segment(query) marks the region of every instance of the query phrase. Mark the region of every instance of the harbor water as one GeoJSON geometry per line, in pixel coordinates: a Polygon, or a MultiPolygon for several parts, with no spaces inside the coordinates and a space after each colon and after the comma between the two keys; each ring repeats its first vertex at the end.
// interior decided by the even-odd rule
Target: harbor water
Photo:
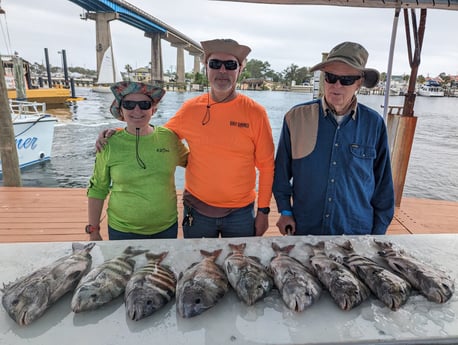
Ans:
{"type": "MultiPolygon", "coordinates": [[[[99,132],[107,128],[123,127],[123,123],[114,119],[108,110],[113,98],[112,94],[96,93],[87,88],[77,88],[76,95],[87,98],[73,106],[60,109],[47,109],[60,120],[56,126],[51,160],[22,170],[23,186],[42,187],[85,188],[92,172],[95,156],[95,141],[99,132]]],[[[417,97],[414,111],[418,119],[403,195],[413,197],[458,201],[458,98],[439,97],[441,98],[417,97]]],[[[285,112],[294,105],[312,99],[312,95],[308,93],[256,91],[242,91],[266,107],[271,123],[275,144],[277,144],[285,112]]],[[[154,125],[163,125],[176,111],[184,101],[199,94],[192,92],[167,92],[151,122],[154,125]]],[[[370,95],[358,95],[359,101],[383,113],[384,96],[370,95]]],[[[182,189],[184,184],[184,169],[178,168],[176,174],[177,189],[182,189]]],[[[399,96],[390,97],[389,105],[403,105],[404,98],[399,96]]]]}

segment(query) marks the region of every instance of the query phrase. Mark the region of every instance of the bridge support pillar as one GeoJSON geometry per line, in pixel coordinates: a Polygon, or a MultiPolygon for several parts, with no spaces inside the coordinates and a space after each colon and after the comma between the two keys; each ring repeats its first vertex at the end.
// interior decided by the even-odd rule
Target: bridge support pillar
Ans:
{"type": "Polygon", "coordinates": [[[194,74],[199,73],[200,73],[200,62],[201,64],[200,58],[202,55],[203,54],[199,54],[189,53],[194,57],[193,60],[194,60],[193,71],[194,74]]]}
{"type": "Polygon", "coordinates": [[[177,74],[177,82],[180,83],[184,83],[185,81],[185,72],[184,53],[184,49],[185,45],[183,44],[172,44],[172,46],[177,48],[177,64],[176,68],[177,74]]]}
{"type": "Polygon", "coordinates": [[[119,14],[114,12],[110,13],[97,13],[89,12],[86,16],[87,19],[95,20],[96,24],[96,43],[97,65],[97,74],[99,74],[101,67],[102,61],[105,53],[108,49],[112,49],[111,33],[110,28],[109,22],[116,19],[119,19],[119,14]]]}
{"type": "Polygon", "coordinates": [[[162,49],[161,48],[161,33],[145,33],[145,37],[151,38],[151,82],[161,84],[164,82],[163,71],[162,49]]]}

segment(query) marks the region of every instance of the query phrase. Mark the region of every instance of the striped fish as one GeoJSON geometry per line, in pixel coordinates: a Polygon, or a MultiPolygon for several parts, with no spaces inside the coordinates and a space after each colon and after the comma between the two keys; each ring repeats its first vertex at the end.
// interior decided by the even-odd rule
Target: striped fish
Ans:
{"type": "Polygon", "coordinates": [[[176,284],[176,277],[169,267],[161,264],[164,258],[167,256],[168,252],[164,252],[159,254],[147,253],[145,255],[148,261],[145,266],[134,273],[127,284],[124,296],[125,298],[126,313],[130,319],[137,321],[151,315],[164,306],[175,296],[176,284]]]}
{"type": "Polygon", "coordinates": [[[319,280],[313,275],[309,271],[304,265],[294,258],[288,255],[295,245],[289,245],[282,248],[272,241],[272,248],[276,254],[271,260],[269,267],[273,277],[274,282],[280,293],[285,304],[292,310],[297,312],[301,312],[312,305],[316,301],[320,298],[322,290],[319,280]]]}
{"type": "Polygon", "coordinates": [[[247,243],[242,243],[238,245],[228,244],[232,251],[226,258],[223,266],[229,281],[231,285],[241,300],[248,305],[252,305],[267,295],[273,287],[273,280],[267,272],[265,267],[261,263],[259,258],[251,256],[245,256],[244,251],[247,243]]]}
{"type": "Polygon", "coordinates": [[[85,245],[78,243],[72,243],[72,254],[65,256],[46,266],[41,268],[26,276],[19,279],[15,282],[4,286],[1,290],[3,292],[2,303],[9,316],[21,326],[29,325],[44,314],[47,309],[68,292],[73,291],[82,277],[87,273],[90,268],[92,260],[90,252],[95,245],[93,242],[85,245]]]}
{"type": "Polygon", "coordinates": [[[402,250],[395,250],[392,243],[374,240],[375,244],[380,248],[379,255],[386,260],[387,263],[393,271],[405,278],[409,283],[429,300],[438,303],[445,303],[451,298],[454,292],[454,280],[446,273],[436,267],[419,261],[408,255],[402,250]]]}
{"type": "Polygon", "coordinates": [[[91,270],[79,283],[74,293],[71,303],[72,310],[76,313],[85,311],[94,310],[120,296],[125,290],[126,285],[132,274],[135,266],[135,262],[132,257],[145,253],[148,250],[137,250],[129,245],[120,256],[106,261],[97,267],[91,270]]]}
{"type": "Polygon", "coordinates": [[[219,249],[212,252],[208,252],[204,250],[199,251],[204,257],[202,261],[194,263],[183,272],[181,272],[177,283],[176,296],[176,308],[179,315],[184,318],[188,318],[196,316],[204,312],[212,307],[225,295],[229,288],[228,282],[223,270],[215,263],[223,249],[219,249]]]}
{"type": "Polygon", "coordinates": [[[410,295],[411,287],[407,281],[378,264],[369,258],[356,254],[350,241],[347,241],[338,246],[346,255],[342,258],[344,265],[351,269],[370,289],[374,295],[388,307],[392,310],[397,310],[406,302],[410,295]]]}
{"type": "Polygon", "coordinates": [[[310,262],[322,284],[325,286],[336,303],[342,310],[350,310],[361,303],[369,297],[370,293],[369,289],[359,278],[343,265],[328,257],[325,252],[325,245],[322,240],[315,245],[305,244],[313,249],[313,254],[310,258],[310,262]]]}

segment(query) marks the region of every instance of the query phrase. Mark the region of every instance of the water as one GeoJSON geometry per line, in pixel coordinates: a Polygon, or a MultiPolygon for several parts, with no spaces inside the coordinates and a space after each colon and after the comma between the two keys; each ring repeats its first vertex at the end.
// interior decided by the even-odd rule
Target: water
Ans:
{"type": "MultiPolygon", "coordinates": [[[[48,110],[60,119],[55,129],[55,135],[53,146],[52,160],[26,169],[22,171],[23,186],[54,187],[86,187],[91,174],[95,157],[95,141],[101,129],[120,127],[124,124],[114,119],[108,110],[113,98],[111,94],[92,93],[89,89],[77,88],[76,95],[88,98],[72,108],[48,110]]],[[[458,98],[436,98],[416,97],[415,114],[418,118],[416,131],[404,189],[404,195],[414,197],[458,201],[458,98]]],[[[293,105],[312,99],[312,94],[288,92],[264,92],[246,91],[245,93],[266,107],[271,123],[275,144],[278,140],[284,114],[293,105]]],[[[168,92],[164,98],[158,111],[152,119],[153,125],[162,125],[172,116],[185,100],[197,95],[198,93],[188,92],[184,93],[168,92]]],[[[383,96],[367,96],[359,95],[359,101],[381,112],[384,101],[383,96]]],[[[184,170],[178,167],[176,175],[177,188],[182,190],[184,170]]],[[[404,97],[390,97],[390,105],[402,105],[404,97]]]]}

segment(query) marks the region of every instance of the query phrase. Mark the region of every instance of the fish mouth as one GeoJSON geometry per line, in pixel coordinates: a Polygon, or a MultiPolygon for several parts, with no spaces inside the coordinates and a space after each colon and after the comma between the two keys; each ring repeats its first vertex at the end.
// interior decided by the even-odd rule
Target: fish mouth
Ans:
{"type": "Polygon", "coordinates": [[[18,324],[22,326],[25,326],[29,324],[30,322],[29,318],[28,317],[27,312],[22,312],[18,320],[18,324]]]}

